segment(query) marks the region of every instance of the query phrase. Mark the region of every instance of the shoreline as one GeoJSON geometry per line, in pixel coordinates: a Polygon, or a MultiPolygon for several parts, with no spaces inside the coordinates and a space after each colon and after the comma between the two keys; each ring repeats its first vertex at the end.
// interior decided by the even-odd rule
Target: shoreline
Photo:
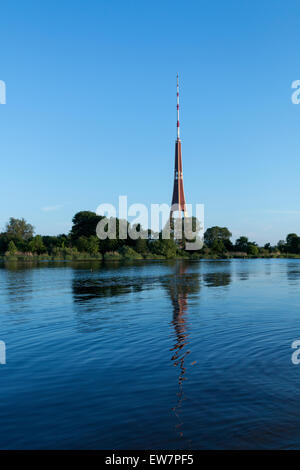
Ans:
{"type": "Polygon", "coordinates": [[[229,255],[214,255],[180,256],[168,258],[163,256],[158,256],[134,257],[112,256],[82,257],[69,257],[31,256],[0,256],[0,263],[28,263],[33,262],[37,263],[41,262],[43,263],[47,262],[51,263],[58,262],[105,262],[144,261],[189,261],[212,260],[248,259],[300,259],[300,254],[262,255],[247,255],[243,256],[239,255],[229,255]]]}

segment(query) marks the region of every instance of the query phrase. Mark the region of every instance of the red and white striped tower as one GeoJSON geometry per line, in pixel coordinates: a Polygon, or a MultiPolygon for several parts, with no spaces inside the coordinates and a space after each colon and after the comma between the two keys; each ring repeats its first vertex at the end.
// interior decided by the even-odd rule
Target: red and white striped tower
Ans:
{"type": "Polygon", "coordinates": [[[175,143],[175,158],[174,181],[172,203],[172,207],[170,217],[172,217],[174,212],[179,212],[180,215],[187,216],[186,205],[184,191],[183,180],[182,161],[181,146],[180,135],[179,112],[179,90],[178,73],[177,76],[177,139],[175,143]]]}

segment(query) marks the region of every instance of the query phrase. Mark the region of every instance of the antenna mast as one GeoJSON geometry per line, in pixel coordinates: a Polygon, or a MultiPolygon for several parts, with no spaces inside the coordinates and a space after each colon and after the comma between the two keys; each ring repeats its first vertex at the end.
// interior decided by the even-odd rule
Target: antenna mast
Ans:
{"type": "Polygon", "coordinates": [[[177,75],[177,141],[180,141],[180,132],[179,115],[179,87],[178,72],[177,75]]]}

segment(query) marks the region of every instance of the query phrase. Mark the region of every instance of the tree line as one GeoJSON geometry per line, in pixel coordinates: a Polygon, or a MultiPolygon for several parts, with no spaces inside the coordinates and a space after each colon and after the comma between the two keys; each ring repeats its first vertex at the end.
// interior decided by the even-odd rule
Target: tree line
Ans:
{"type": "MultiPolygon", "coordinates": [[[[204,245],[199,251],[186,251],[184,241],[179,242],[173,239],[162,239],[162,233],[158,233],[158,239],[151,239],[152,232],[147,229],[147,238],[128,239],[124,240],[118,237],[118,225],[120,221],[116,218],[117,238],[101,240],[96,236],[96,226],[103,217],[91,211],[82,211],[75,214],[72,220],[73,225],[69,234],[61,234],[56,236],[42,235],[35,234],[34,227],[24,219],[10,218],[6,225],[5,229],[0,235],[0,255],[10,258],[34,257],[54,259],[87,259],[91,258],[100,259],[168,259],[180,257],[196,258],[207,257],[233,257],[285,256],[300,254],[300,237],[294,233],[288,234],[285,240],[280,240],[275,246],[268,243],[260,247],[255,241],[251,241],[245,236],[239,237],[234,244],[231,240],[232,234],[228,228],[215,226],[207,229],[204,234],[204,245]]],[[[145,233],[141,226],[135,226],[136,230],[145,233]]],[[[193,229],[195,221],[193,219],[193,229]]]]}

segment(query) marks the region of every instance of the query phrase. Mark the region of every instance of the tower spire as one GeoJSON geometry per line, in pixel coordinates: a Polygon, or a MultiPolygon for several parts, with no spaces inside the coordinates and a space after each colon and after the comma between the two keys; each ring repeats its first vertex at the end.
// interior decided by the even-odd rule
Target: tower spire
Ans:
{"type": "Polygon", "coordinates": [[[175,144],[175,158],[174,179],[173,194],[172,201],[172,205],[170,217],[172,217],[173,213],[177,211],[184,214],[184,216],[187,216],[185,198],[183,184],[182,158],[181,149],[180,133],[179,114],[179,87],[178,72],[177,75],[177,138],[175,144]]]}
{"type": "Polygon", "coordinates": [[[177,139],[179,142],[180,138],[180,132],[179,115],[179,81],[178,72],[177,74],[177,139]]]}

